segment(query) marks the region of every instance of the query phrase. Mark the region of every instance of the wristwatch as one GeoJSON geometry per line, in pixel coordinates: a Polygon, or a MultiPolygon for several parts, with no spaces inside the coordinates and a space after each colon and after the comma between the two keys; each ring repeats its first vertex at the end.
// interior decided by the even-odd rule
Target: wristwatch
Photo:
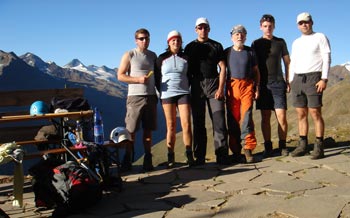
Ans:
{"type": "Polygon", "coordinates": [[[328,81],[328,79],[320,79],[323,80],[326,84],[328,81]]]}

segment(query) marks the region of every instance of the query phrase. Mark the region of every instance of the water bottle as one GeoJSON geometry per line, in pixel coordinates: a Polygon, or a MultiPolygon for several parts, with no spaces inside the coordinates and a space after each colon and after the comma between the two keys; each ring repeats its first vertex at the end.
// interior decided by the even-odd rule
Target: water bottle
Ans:
{"type": "Polygon", "coordinates": [[[83,131],[79,120],[77,120],[76,123],[76,130],[75,128],[76,139],[77,143],[83,142],[84,138],[83,140],[83,131]]]}
{"type": "Polygon", "coordinates": [[[67,134],[68,134],[68,138],[72,145],[76,145],[77,144],[76,135],[72,132],[69,131],[67,134]]]}
{"type": "Polygon", "coordinates": [[[104,137],[103,122],[102,117],[99,110],[96,108],[95,107],[94,116],[94,142],[98,145],[103,145],[104,143],[104,137]]]}

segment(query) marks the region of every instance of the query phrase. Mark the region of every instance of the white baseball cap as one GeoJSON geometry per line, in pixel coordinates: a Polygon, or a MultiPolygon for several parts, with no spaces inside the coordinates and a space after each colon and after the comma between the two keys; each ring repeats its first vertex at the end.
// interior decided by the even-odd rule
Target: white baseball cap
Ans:
{"type": "Polygon", "coordinates": [[[307,12],[302,12],[304,13],[300,13],[297,17],[297,24],[301,21],[305,21],[309,22],[307,21],[312,21],[312,16],[307,12]]]}
{"type": "Polygon", "coordinates": [[[205,24],[209,26],[209,20],[208,22],[207,18],[201,17],[197,19],[196,22],[195,26],[197,26],[201,24],[205,24]]]}

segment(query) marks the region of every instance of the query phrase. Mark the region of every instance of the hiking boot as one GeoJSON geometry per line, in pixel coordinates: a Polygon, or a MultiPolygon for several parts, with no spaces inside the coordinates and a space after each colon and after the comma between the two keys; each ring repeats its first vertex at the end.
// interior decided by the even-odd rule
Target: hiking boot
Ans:
{"type": "Polygon", "coordinates": [[[215,150],[217,151],[215,151],[216,157],[216,163],[220,165],[228,165],[232,163],[232,162],[228,154],[228,147],[226,146],[222,146],[215,150]]]}
{"type": "Polygon", "coordinates": [[[289,150],[286,148],[281,148],[280,151],[280,155],[285,157],[289,155],[289,150]]]}
{"type": "Polygon", "coordinates": [[[244,163],[245,161],[243,155],[240,153],[233,153],[232,156],[231,160],[233,164],[234,163],[244,163]]]}
{"type": "Polygon", "coordinates": [[[281,156],[287,156],[289,155],[289,151],[286,147],[286,144],[285,140],[280,140],[279,143],[279,151],[281,156]]]}
{"type": "Polygon", "coordinates": [[[272,143],[271,141],[267,141],[265,142],[264,143],[264,147],[265,149],[263,153],[263,158],[268,158],[273,156],[273,150],[272,143]]]}
{"type": "Polygon", "coordinates": [[[167,166],[168,168],[172,168],[174,166],[175,162],[175,156],[174,152],[168,152],[168,159],[167,166]]]}
{"type": "Polygon", "coordinates": [[[205,164],[205,158],[196,158],[195,162],[195,166],[200,166],[205,164]]]}
{"type": "Polygon", "coordinates": [[[187,158],[187,163],[189,166],[190,167],[194,166],[195,165],[195,161],[193,157],[193,153],[192,150],[186,150],[185,154],[187,158]]]}
{"type": "Polygon", "coordinates": [[[325,157],[324,154],[324,149],[323,142],[321,140],[317,139],[316,138],[316,142],[315,140],[313,151],[311,153],[311,159],[320,159],[325,157]]]}
{"type": "Polygon", "coordinates": [[[127,172],[132,170],[132,164],[130,156],[130,154],[125,153],[125,156],[124,154],[123,160],[121,164],[120,171],[123,172],[127,172]]]}
{"type": "Polygon", "coordinates": [[[308,144],[307,140],[303,139],[300,139],[299,141],[299,145],[290,153],[292,157],[296,157],[303,156],[308,153],[308,147],[307,149],[308,144]]]}
{"type": "Polygon", "coordinates": [[[246,149],[244,149],[244,154],[246,159],[246,163],[254,163],[255,161],[254,157],[252,153],[252,150],[246,149]]]}
{"type": "Polygon", "coordinates": [[[148,171],[152,171],[154,168],[152,162],[152,155],[151,153],[147,153],[144,155],[143,168],[146,172],[148,171]]]}

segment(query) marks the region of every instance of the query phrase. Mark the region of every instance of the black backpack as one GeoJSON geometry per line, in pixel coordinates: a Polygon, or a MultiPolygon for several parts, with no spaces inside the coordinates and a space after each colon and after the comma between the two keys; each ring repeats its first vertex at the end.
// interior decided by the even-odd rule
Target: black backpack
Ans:
{"type": "Polygon", "coordinates": [[[10,218],[8,214],[6,214],[0,207],[0,218],[10,218]]]}
{"type": "MultiPolygon", "coordinates": [[[[90,110],[91,108],[90,104],[89,104],[87,99],[81,97],[67,98],[60,98],[54,97],[51,99],[50,108],[50,113],[54,113],[56,109],[64,109],[68,111],[69,112],[76,112],[90,110]]],[[[84,140],[89,141],[93,141],[93,120],[94,119],[85,117],[80,120],[80,122],[83,130],[84,140]]],[[[67,120],[65,124],[71,128],[75,129],[76,121],[77,120],[71,119],[67,120]]]]}
{"type": "Polygon", "coordinates": [[[102,195],[102,190],[98,181],[91,176],[87,170],[74,161],[67,161],[67,162],[54,168],[53,171],[54,172],[52,184],[56,189],[59,195],[61,196],[63,204],[70,208],[77,209],[81,209],[89,207],[97,203],[101,199],[102,195]]]}
{"type": "Polygon", "coordinates": [[[51,98],[50,112],[54,112],[55,110],[59,108],[68,110],[69,112],[82,111],[86,110],[90,110],[91,108],[89,104],[87,99],[79,97],[71,98],[65,98],[61,99],[56,97],[51,98]]]}
{"type": "Polygon", "coordinates": [[[35,203],[36,207],[50,209],[54,208],[71,212],[78,211],[82,209],[87,208],[97,203],[102,198],[102,190],[98,181],[95,180],[87,171],[87,170],[74,161],[68,161],[64,163],[60,160],[53,157],[46,158],[48,159],[43,159],[38,163],[29,169],[29,173],[33,176],[32,185],[35,196],[35,203]]]}

